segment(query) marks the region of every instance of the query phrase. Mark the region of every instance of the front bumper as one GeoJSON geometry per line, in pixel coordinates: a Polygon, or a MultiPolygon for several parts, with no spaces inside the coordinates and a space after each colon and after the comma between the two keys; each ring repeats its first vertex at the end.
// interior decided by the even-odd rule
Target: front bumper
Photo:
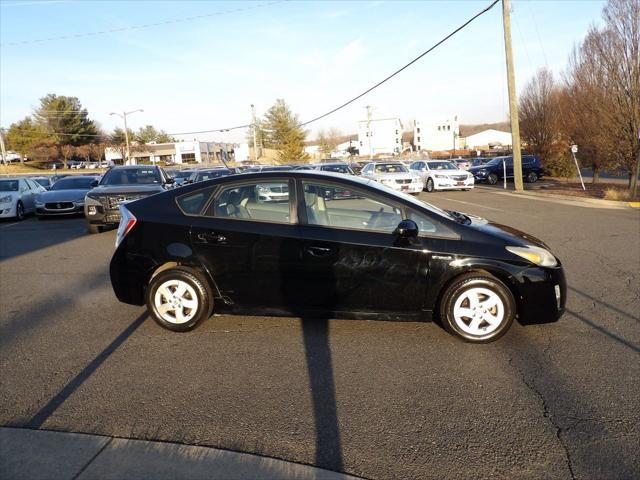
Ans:
{"type": "Polygon", "coordinates": [[[11,218],[16,216],[16,204],[6,203],[2,203],[4,204],[0,204],[0,218],[11,218]]]}
{"type": "Polygon", "coordinates": [[[462,180],[458,180],[449,178],[433,178],[434,184],[434,189],[439,190],[471,189],[474,188],[475,181],[473,177],[462,180]]]}
{"type": "Polygon", "coordinates": [[[74,202],[60,202],[56,204],[56,209],[51,206],[47,206],[47,204],[36,204],[36,212],[35,212],[37,216],[64,216],[77,215],[84,214],[84,203],[74,202]],[[71,203],[71,206],[65,206],[64,203],[71,203]]]}
{"type": "Polygon", "coordinates": [[[422,192],[424,188],[424,184],[421,182],[414,182],[406,184],[399,184],[396,182],[380,182],[381,184],[400,192],[407,193],[418,193],[422,192]]]}
{"type": "Polygon", "coordinates": [[[562,266],[552,268],[540,267],[530,267],[518,273],[515,278],[517,284],[518,296],[517,300],[518,304],[519,320],[521,324],[535,324],[555,322],[562,316],[565,310],[567,291],[566,280],[562,266]]]}

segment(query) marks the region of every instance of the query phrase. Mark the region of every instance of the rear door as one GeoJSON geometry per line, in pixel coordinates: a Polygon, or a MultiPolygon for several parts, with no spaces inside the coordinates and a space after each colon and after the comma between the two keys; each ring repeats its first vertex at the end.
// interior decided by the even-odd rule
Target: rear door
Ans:
{"type": "Polygon", "coordinates": [[[290,194],[293,190],[293,180],[285,176],[276,176],[268,178],[240,180],[219,186],[201,214],[192,218],[191,243],[195,254],[209,269],[222,293],[237,305],[249,307],[272,307],[281,308],[284,302],[283,284],[288,282],[295,250],[294,246],[297,236],[296,217],[292,213],[294,194],[290,194]]]}

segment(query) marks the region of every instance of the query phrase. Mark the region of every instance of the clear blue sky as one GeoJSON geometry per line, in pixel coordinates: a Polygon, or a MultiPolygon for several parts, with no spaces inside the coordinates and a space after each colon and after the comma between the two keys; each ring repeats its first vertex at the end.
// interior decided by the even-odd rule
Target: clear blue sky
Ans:
{"type": "MultiPolygon", "coordinates": [[[[152,124],[169,132],[203,130],[249,123],[249,104],[254,103],[260,115],[281,96],[304,121],[356,95],[423,51],[491,1],[399,1],[315,2],[293,1],[265,5],[269,0],[248,2],[170,1],[32,1],[0,0],[0,124],[5,127],[29,114],[46,93],[77,96],[102,127],[110,131],[119,120],[108,112],[142,108],[146,111],[131,116],[130,127],[152,124]],[[17,45],[8,43],[146,24],[218,12],[222,14],[195,20],[92,36],[17,45]],[[252,6],[256,8],[230,13],[225,11],[252,6]]],[[[500,3],[452,39],[370,95],[310,128],[312,139],[318,128],[337,127],[346,133],[356,132],[356,121],[364,118],[366,104],[375,106],[374,116],[399,116],[406,125],[413,118],[435,119],[457,113],[464,124],[505,120],[508,109],[500,3]]],[[[560,75],[573,46],[583,38],[590,24],[599,23],[603,1],[513,1],[512,21],[517,86],[521,89],[537,68],[547,65],[560,75]]],[[[244,132],[196,136],[201,139],[237,141],[243,138],[244,132]]]]}

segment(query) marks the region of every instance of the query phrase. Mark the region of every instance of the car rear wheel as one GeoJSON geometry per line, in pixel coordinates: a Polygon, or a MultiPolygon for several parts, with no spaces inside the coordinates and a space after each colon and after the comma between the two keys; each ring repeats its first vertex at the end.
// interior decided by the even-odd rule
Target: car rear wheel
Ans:
{"type": "Polygon", "coordinates": [[[536,172],[530,172],[527,174],[526,181],[530,183],[534,183],[538,180],[538,176],[536,172]]]}
{"type": "Polygon", "coordinates": [[[148,311],[157,323],[163,327],[175,331],[186,331],[195,327],[198,323],[211,315],[213,308],[213,296],[206,280],[198,271],[184,267],[177,267],[161,272],[152,279],[146,292],[146,302],[148,311]]]}
{"type": "Polygon", "coordinates": [[[493,174],[489,174],[487,178],[487,182],[492,185],[493,185],[497,184],[498,180],[498,176],[497,175],[492,173],[493,174]]]}
{"type": "Polygon", "coordinates": [[[432,193],[434,190],[434,183],[432,179],[430,178],[429,178],[426,183],[426,188],[427,192],[432,193]]]}
{"type": "Polygon", "coordinates": [[[470,274],[459,278],[451,284],[443,294],[440,311],[440,317],[446,330],[465,341],[475,343],[486,343],[496,340],[506,333],[510,327],[516,314],[515,302],[509,289],[498,279],[488,274],[470,274]]]}
{"type": "Polygon", "coordinates": [[[18,201],[16,207],[16,218],[18,221],[22,221],[23,220],[25,215],[24,211],[24,207],[21,201],[18,201]]]}

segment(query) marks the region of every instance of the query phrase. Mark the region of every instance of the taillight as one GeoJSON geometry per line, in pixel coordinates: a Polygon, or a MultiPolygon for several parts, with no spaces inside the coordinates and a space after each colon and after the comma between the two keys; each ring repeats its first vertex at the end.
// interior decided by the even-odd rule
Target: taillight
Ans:
{"type": "Polygon", "coordinates": [[[121,217],[117,232],[115,246],[117,248],[128,233],[132,230],[135,225],[137,221],[136,217],[126,208],[126,206],[121,204],[119,207],[121,215],[121,217]]]}

